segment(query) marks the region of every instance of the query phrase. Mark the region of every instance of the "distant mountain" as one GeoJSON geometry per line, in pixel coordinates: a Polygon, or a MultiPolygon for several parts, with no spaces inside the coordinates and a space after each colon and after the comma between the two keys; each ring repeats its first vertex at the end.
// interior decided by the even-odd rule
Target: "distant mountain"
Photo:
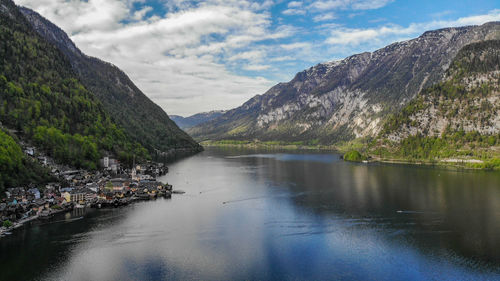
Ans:
{"type": "MultiPolygon", "coordinates": [[[[445,74],[443,81],[423,90],[398,113],[390,117],[385,124],[376,145],[371,149],[375,155],[386,156],[394,156],[413,159],[431,159],[453,157],[473,157],[485,160],[500,157],[500,40],[490,40],[470,44],[461,49],[445,74]]],[[[500,160],[495,165],[500,169],[500,160]]]]}
{"type": "Polygon", "coordinates": [[[192,127],[209,121],[223,115],[226,111],[222,110],[216,110],[214,111],[206,112],[195,114],[193,115],[188,117],[184,117],[176,115],[170,115],[169,117],[182,129],[187,129],[192,127]]]}
{"type": "Polygon", "coordinates": [[[448,28],[426,32],[416,39],[395,43],[371,53],[367,52],[349,57],[343,60],[319,64],[296,75],[290,82],[278,84],[262,95],[257,95],[242,105],[213,120],[188,129],[188,133],[199,140],[258,140],[303,141],[313,143],[329,144],[361,138],[371,138],[377,136],[389,114],[396,113],[415,97],[418,92],[440,81],[451,62],[461,48],[468,44],[489,39],[500,38],[500,23],[494,22],[478,26],[448,28]]]}
{"type": "Polygon", "coordinates": [[[139,90],[123,71],[111,64],[83,54],[71,40],[64,31],[32,10],[20,6],[21,12],[37,32],[49,42],[55,45],[64,55],[71,65],[72,69],[85,87],[94,94],[102,103],[104,108],[110,115],[113,121],[123,128],[126,134],[152,152],[170,152],[176,149],[198,151],[202,149],[194,140],[177,126],[160,107],[153,102],[139,90]]]}

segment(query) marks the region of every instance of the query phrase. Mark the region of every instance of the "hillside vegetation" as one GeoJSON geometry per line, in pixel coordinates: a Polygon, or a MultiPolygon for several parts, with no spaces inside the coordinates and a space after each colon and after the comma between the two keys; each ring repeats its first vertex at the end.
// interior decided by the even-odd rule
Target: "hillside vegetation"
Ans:
{"type": "Polygon", "coordinates": [[[13,137],[6,132],[0,129],[0,172],[0,195],[1,197],[6,187],[18,186],[23,184],[47,182],[52,179],[49,174],[48,170],[40,165],[35,161],[26,157],[13,137]]]}
{"type": "Polygon", "coordinates": [[[46,150],[49,155],[61,162],[83,168],[94,169],[100,156],[106,151],[113,152],[126,162],[134,155],[145,158],[150,157],[144,147],[130,138],[120,127],[115,124],[96,97],[83,86],[74,73],[69,63],[57,48],[47,42],[36,33],[11,1],[2,0],[0,14],[0,60],[0,121],[4,126],[18,131],[24,137],[46,150]]]}
{"type": "Polygon", "coordinates": [[[113,65],[82,53],[70,39],[65,32],[35,12],[26,8],[19,9],[37,33],[57,48],[69,62],[70,67],[80,81],[100,102],[110,118],[116,125],[120,126],[130,139],[141,144],[154,156],[158,153],[165,152],[171,152],[178,149],[196,152],[202,149],[193,139],[176,125],[161,108],[142,93],[123,71],[113,65]]]}
{"type": "Polygon", "coordinates": [[[370,151],[376,156],[382,158],[400,158],[418,160],[438,161],[449,158],[458,158],[462,160],[473,159],[479,159],[483,162],[470,162],[472,166],[490,168],[500,168],[500,138],[500,40],[490,40],[467,45],[459,52],[449,68],[443,81],[420,92],[418,96],[399,112],[388,119],[384,126],[379,138],[374,144],[370,151]]]}

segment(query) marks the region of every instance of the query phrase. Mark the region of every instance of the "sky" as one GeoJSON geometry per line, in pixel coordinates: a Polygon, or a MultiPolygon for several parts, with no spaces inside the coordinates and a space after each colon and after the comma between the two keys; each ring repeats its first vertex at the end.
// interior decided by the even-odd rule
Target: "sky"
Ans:
{"type": "Polygon", "coordinates": [[[291,80],[296,73],[322,62],[338,60],[357,53],[379,49],[391,43],[417,37],[425,31],[445,27],[482,24],[491,21],[500,21],[500,3],[496,0],[420,0],[416,1],[392,0],[313,0],[291,1],[269,0],[254,1],[222,0],[190,1],[184,0],[15,0],[16,4],[33,9],[63,29],[84,53],[112,63],[121,68],[148,97],[158,104],[169,114],[186,116],[200,112],[235,108],[255,95],[264,93],[274,84],[291,80]]]}

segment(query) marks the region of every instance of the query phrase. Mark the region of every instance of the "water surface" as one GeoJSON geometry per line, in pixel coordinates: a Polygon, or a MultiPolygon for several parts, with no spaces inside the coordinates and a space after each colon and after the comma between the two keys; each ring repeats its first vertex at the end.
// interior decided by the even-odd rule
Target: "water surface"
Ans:
{"type": "Polygon", "coordinates": [[[449,171],[441,169],[399,165],[358,164],[342,162],[334,153],[291,152],[233,149],[209,149],[202,153],[170,165],[170,172],[162,179],[187,192],[171,199],[140,203],[117,209],[81,211],[62,215],[54,220],[25,227],[0,240],[0,280],[311,280],[483,280],[500,279],[500,174],[491,172],[449,171]]]}

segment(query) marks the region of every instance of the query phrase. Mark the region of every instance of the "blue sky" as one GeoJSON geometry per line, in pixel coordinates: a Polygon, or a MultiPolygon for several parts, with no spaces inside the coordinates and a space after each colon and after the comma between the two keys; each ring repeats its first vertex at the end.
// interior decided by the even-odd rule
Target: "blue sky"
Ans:
{"type": "Polygon", "coordinates": [[[170,0],[15,0],[17,4],[34,9],[66,31],[83,52],[113,63],[125,71],[144,93],[165,109],[169,114],[187,115],[215,109],[229,109],[240,105],[254,95],[263,93],[274,84],[292,79],[295,73],[321,62],[341,59],[352,54],[375,50],[396,41],[407,40],[418,36],[425,31],[444,27],[468,25],[500,20],[500,4],[492,0],[462,1],[344,0],[314,0],[294,1],[266,0],[258,1],[216,0],[198,1],[170,0]]]}

